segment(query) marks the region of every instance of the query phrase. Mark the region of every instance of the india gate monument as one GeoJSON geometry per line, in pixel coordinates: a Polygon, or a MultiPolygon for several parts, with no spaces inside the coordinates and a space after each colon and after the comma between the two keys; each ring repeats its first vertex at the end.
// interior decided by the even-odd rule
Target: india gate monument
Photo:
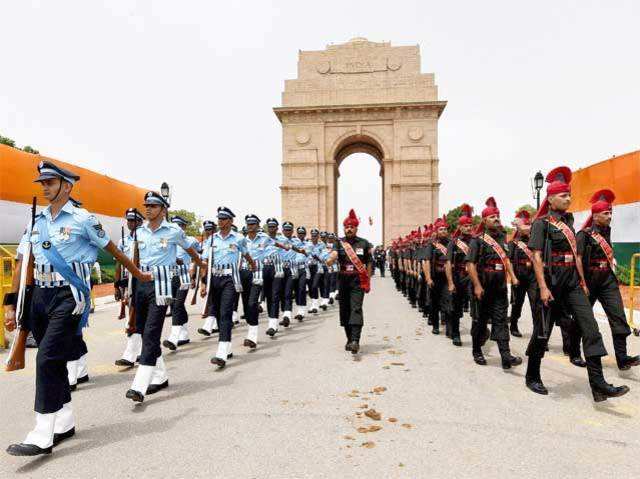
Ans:
{"type": "Polygon", "coordinates": [[[375,43],[360,37],[343,44],[330,45],[323,51],[299,51],[297,79],[286,80],[281,106],[273,109],[282,125],[282,217],[297,224],[313,225],[323,230],[338,231],[337,212],[337,189],[340,163],[352,153],[368,153],[379,162],[382,181],[383,240],[385,244],[419,225],[432,222],[439,214],[438,143],[438,121],[447,103],[439,100],[433,73],[421,73],[420,46],[392,46],[389,42],[375,43]]]}

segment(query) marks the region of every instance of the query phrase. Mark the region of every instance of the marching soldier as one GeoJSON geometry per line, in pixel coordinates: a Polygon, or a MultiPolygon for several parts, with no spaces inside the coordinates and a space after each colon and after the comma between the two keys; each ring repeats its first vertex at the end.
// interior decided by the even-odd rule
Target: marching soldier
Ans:
{"type": "Polygon", "coordinates": [[[591,305],[593,306],[596,300],[600,302],[607,316],[611,330],[617,365],[620,370],[627,370],[640,364],[640,356],[628,356],[627,351],[627,337],[631,334],[631,330],[627,322],[618,281],[615,274],[615,260],[611,240],[611,234],[612,204],[615,199],[615,194],[610,190],[598,190],[591,198],[591,215],[577,234],[578,255],[582,257],[583,268],[591,305]]]}
{"type": "Polygon", "coordinates": [[[294,280],[293,287],[296,304],[296,312],[295,317],[299,322],[303,321],[306,313],[307,299],[307,284],[310,276],[309,269],[307,262],[306,243],[306,228],[303,226],[299,226],[296,231],[297,237],[292,239],[292,243],[296,248],[297,253],[295,259],[295,267],[297,270],[297,275],[294,280]]]}
{"type": "Polygon", "coordinates": [[[452,334],[450,317],[451,309],[451,304],[447,278],[445,271],[445,267],[447,259],[447,250],[449,243],[448,225],[445,217],[436,220],[433,226],[436,232],[436,237],[434,241],[431,241],[427,249],[424,267],[425,281],[431,291],[431,310],[432,334],[439,334],[439,328],[440,320],[444,320],[446,331],[446,336],[450,338],[452,334]]]}
{"type": "Polygon", "coordinates": [[[185,233],[181,228],[165,219],[170,206],[167,200],[155,191],[150,191],[145,194],[144,201],[147,221],[136,230],[141,269],[153,274],[153,282],[138,284],[135,293],[136,320],[137,328],[142,333],[142,348],[138,368],[131,387],[126,393],[126,397],[135,402],[143,402],[146,395],[155,393],[167,387],[169,383],[160,343],[163,325],[168,305],[173,301],[172,288],[172,277],[176,262],[178,247],[182,247],[201,268],[203,264],[194,247],[194,242],[188,239],[185,233]]]}
{"type": "Polygon", "coordinates": [[[372,245],[365,239],[357,236],[359,221],[353,209],[351,209],[348,216],[343,222],[345,237],[341,238],[335,250],[331,252],[327,261],[328,266],[338,261],[340,266],[339,281],[339,297],[340,325],[344,328],[347,339],[345,349],[355,355],[359,350],[359,346],[363,324],[363,307],[364,295],[370,291],[370,279],[372,264],[371,251],[372,245]]]}
{"type": "Polygon", "coordinates": [[[234,214],[228,207],[219,207],[217,211],[218,223],[218,231],[212,235],[209,247],[205,248],[204,257],[210,269],[206,270],[207,282],[210,286],[203,285],[201,289],[201,296],[204,297],[208,294],[212,299],[213,316],[217,318],[220,332],[217,352],[211,359],[211,363],[221,369],[225,367],[227,360],[233,357],[231,349],[231,333],[233,325],[233,311],[236,293],[241,289],[239,269],[241,256],[247,261],[252,271],[256,269],[255,262],[248,253],[246,239],[232,229],[234,214]]]}
{"type": "Polygon", "coordinates": [[[573,227],[573,215],[567,211],[571,202],[571,170],[566,167],[560,167],[551,171],[547,176],[547,195],[540,208],[533,223],[528,247],[534,252],[534,269],[539,288],[539,300],[534,318],[533,333],[526,353],[529,357],[526,375],[526,385],[533,392],[546,395],[548,391],[542,381],[540,371],[541,363],[553,324],[559,320],[565,307],[573,318],[573,327],[577,327],[581,333],[588,374],[594,401],[599,402],[611,397],[617,397],[626,394],[630,389],[626,386],[616,387],[606,382],[602,371],[601,357],[607,354],[603,341],[588,298],[588,293],[573,227]]]}
{"type": "MultiPolygon", "coordinates": [[[[162,344],[171,351],[175,351],[177,347],[190,343],[187,325],[188,319],[188,314],[186,310],[185,303],[190,287],[192,287],[192,281],[190,275],[191,257],[187,251],[180,247],[177,251],[175,273],[172,279],[172,295],[174,299],[172,302],[172,325],[170,335],[162,344]]],[[[186,232],[189,222],[184,218],[178,215],[171,217],[171,222],[186,232]]],[[[186,236],[187,243],[199,254],[199,246],[197,240],[192,236],[186,236]]]]}
{"type": "Polygon", "coordinates": [[[517,286],[512,286],[510,324],[510,331],[512,336],[517,337],[522,337],[518,327],[518,321],[521,316],[522,309],[526,295],[528,298],[533,317],[534,311],[534,304],[537,286],[533,269],[533,254],[527,245],[529,240],[531,225],[531,220],[529,212],[525,210],[521,210],[516,213],[515,222],[516,232],[512,240],[508,245],[508,255],[519,283],[517,286]]]}
{"type": "Polygon", "coordinates": [[[385,277],[386,263],[386,252],[383,246],[378,246],[375,251],[374,258],[376,265],[380,272],[381,277],[385,277]]]}
{"type": "MultiPolygon", "coordinates": [[[[219,331],[218,329],[217,320],[213,314],[213,308],[211,302],[211,296],[207,296],[204,302],[202,316],[205,321],[202,327],[197,330],[200,335],[208,336],[219,331]]],[[[203,258],[204,252],[208,244],[210,244],[212,235],[217,231],[217,224],[211,220],[205,220],[203,223],[203,238],[199,250],[201,259],[203,258]]],[[[202,279],[206,281],[205,275],[203,275],[204,272],[198,268],[202,279]]],[[[204,282],[203,285],[207,286],[204,282]]]]}
{"type": "Polygon", "coordinates": [[[487,364],[481,348],[486,340],[486,330],[489,319],[491,322],[491,339],[497,342],[503,369],[507,370],[514,366],[522,363],[522,359],[511,354],[509,344],[509,331],[507,323],[508,302],[507,297],[507,274],[511,279],[512,284],[517,286],[518,282],[506,252],[503,229],[500,223],[500,213],[494,198],[490,197],[486,202],[486,207],[482,212],[482,220],[476,232],[477,235],[471,242],[466,260],[469,273],[474,289],[473,305],[473,322],[471,331],[472,341],[472,351],[474,360],[479,366],[487,364]]]}
{"type": "MultiPolygon", "coordinates": [[[[84,209],[75,206],[70,197],[73,186],[81,177],[48,161],[42,161],[38,167],[39,176],[35,181],[40,183],[44,197],[50,204],[36,218],[33,229],[31,223],[21,240],[18,252],[23,255],[16,265],[14,285],[20,284],[21,261],[29,261],[29,242],[35,259],[34,272],[35,285],[26,325],[32,332],[38,344],[36,360],[36,388],[35,401],[36,425],[22,443],[9,445],[8,454],[19,456],[30,456],[52,453],[52,447],[75,434],[75,425],[66,365],[76,335],[86,326],[90,305],[90,272],[99,247],[109,252],[142,282],[151,278],[142,272],[114,245],[98,220],[84,209]]],[[[18,292],[17,287],[5,296],[5,325],[10,331],[16,328],[15,314],[18,292]]]]}
{"type": "Polygon", "coordinates": [[[447,247],[447,261],[445,266],[445,270],[449,292],[452,298],[452,311],[449,318],[451,322],[451,327],[450,327],[452,342],[455,346],[462,346],[460,335],[460,321],[463,316],[464,310],[470,299],[471,289],[471,282],[467,271],[465,259],[469,251],[469,246],[472,239],[473,219],[473,209],[467,204],[461,205],[461,215],[458,220],[458,225],[447,247]]]}
{"type": "Polygon", "coordinates": [[[267,335],[274,337],[278,330],[278,324],[280,300],[280,292],[284,275],[282,260],[280,249],[277,244],[283,241],[283,236],[278,234],[279,221],[275,218],[268,218],[266,222],[267,226],[267,234],[272,240],[267,247],[267,251],[264,258],[263,275],[263,291],[266,301],[268,320],[268,328],[266,332],[267,335]]]}
{"type": "Polygon", "coordinates": [[[283,267],[284,275],[282,279],[279,299],[281,308],[283,312],[283,319],[279,324],[285,327],[289,327],[292,316],[293,304],[293,288],[294,280],[297,276],[298,271],[295,265],[295,259],[298,254],[293,247],[293,234],[294,224],[286,220],[282,226],[283,236],[281,239],[282,243],[289,249],[280,250],[281,258],[283,262],[283,267]]]}
{"type": "Polygon", "coordinates": [[[310,232],[310,239],[305,246],[305,251],[307,252],[310,277],[308,280],[309,291],[309,295],[311,299],[311,307],[309,312],[316,314],[318,313],[319,301],[319,293],[323,272],[324,270],[322,264],[319,263],[319,259],[325,249],[325,245],[320,240],[320,232],[316,229],[312,229],[310,232]]]}
{"type": "MultiPolygon", "coordinates": [[[[144,222],[144,217],[140,214],[136,208],[129,208],[125,214],[128,232],[118,243],[118,249],[124,253],[128,258],[133,259],[133,251],[134,231],[144,222]]],[[[126,367],[133,367],[137,359],[141,352],[142,344],[142,337],[140,332],[136,330],[127,334],[127,339],[125,349],[120,359],[115,361],[115,365],[126,367]]],[[[129,288],[129,282],[134,280],[134,278],[130,278],[126,269],[120,263],[116,262],[114,287],[115,291],[114,295],[116,300],[119,300],[131,307],[134,298],[128,296],[133,288],[129,288]]],[[[125,319],[124,314],[118,319],[125,319]]],[[[124,305],[122,308],[124,312],[124,305]]]]}

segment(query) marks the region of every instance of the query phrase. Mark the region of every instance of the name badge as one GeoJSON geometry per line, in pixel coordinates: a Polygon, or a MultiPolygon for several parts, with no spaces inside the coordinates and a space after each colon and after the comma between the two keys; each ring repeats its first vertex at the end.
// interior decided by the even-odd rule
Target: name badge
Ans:
{"type": "Polygon", "coordinates": [[[504,267],[503,268],[503,264],[497,264],[496,263],[495,268],[498,271],[502,271],[504,267]]]}
{"type": "Polygon", "coordinates": [[[356,254],[358,255],[362,255],[364,254],[364,250],[361,248],[357,248],[356,250],[356,254]]]}

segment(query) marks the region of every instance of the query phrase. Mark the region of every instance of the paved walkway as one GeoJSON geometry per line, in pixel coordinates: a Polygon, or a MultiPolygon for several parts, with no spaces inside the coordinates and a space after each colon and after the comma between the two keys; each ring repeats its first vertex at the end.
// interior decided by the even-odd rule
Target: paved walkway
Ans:
{"type": "MultiPolygon", "coordinates": [[[[372,292],[366,299],[362,354],[357,361],[343,350],[345,339],[337,324],[337,307],[292,327],[271,340],[262,333],[258,351],[248,354],[241,345],[246,327],[234,329],[234,357],[225,370],[218,372],[208,363],[216,348],[216,338],[202,340],[195,331],[200,323],[195,307],[191,316],[192,343],[173,353],[165,353],[171,386],[136,406],[124,397],[134,373],[112,366],[124,344],[122,324],[116,320],[117,307],[108,305],[95,314],[86,335],[90,351],[90,381],[73,394],[78,433],[75,438],[58,447],[51,456],[33,459],[12,457],[0,452],[0,477],[232,477],[236,478],[485,477],[584,477],[609,474],[621,479],[640,475],[640,370],[618,374],[612,358],[605,359],[605,374],[610,382],[628,384],[633,391],[625,397],[598,405],[592,402],[584,369],[574,367],[562,356],[559,333],[555,331],[550,353],[543,365],[543,376],[551,394],[547,397],[536,396],[524,387],[524,366],[503,373],[495,344],[487,348],[488,367],[477,367],[471,359],[468,317],[463,320],[463,348],[454,348],[444,336],[434,337],[414,309],[396,292],[390,279],[375,277],[372,292]],[[382,418],[374,421],[362,413],[373,408],[382,418]]],[[[1,447],[23,438],[33,422],[34,358],[30,350],[27,370],[16,373],[0,373],[1,447]]],[[[512,341],[513,352],[523,354],[527,338],[512,341]]],[[[638,338],[632,337],[630,352],[639,352],[638,338]]],[[[600,326],[611,349],[609,328],[600,326]]],[[[530,317],[526,317],[522,327],[528,337],[530,317]]]]}

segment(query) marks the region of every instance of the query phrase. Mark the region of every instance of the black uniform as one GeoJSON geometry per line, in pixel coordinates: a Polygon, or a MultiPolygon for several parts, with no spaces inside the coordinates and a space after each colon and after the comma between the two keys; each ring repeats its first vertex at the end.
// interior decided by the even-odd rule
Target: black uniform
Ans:
{"type": "Polygon", "coordinates": [[[429,287],[426,282],[426,280],[422,266],[423,262],[427,260],[428,243],[417,247],[415,255],[416,264],[419,269],[418,274],[417,302],[419,311],[422,312],[424,318],[429,317],[430,307],[430,300],[429,287]]]}
{"type": "Polygon", "coordinates": [[[460,235],[450,241],[447,248],[447,260],[451,262],[452,273],[455,289],[452,299],[452,310],[450,316],[451,327],[450,327],[452,339],[457,345],[460,339],[460,321],[464,313],[468,308],[471,292],[471,282],[467,272],[465,259],[472,237],[469,235],[460,235]],[[460,244],[466,245],[466,250],[461,248],[460,244]]]}
{"type": "MultiPolygon", "coordinates": [[[[516,276],[519,282],[518,286],[512,286],[510,325],[511,333],[519,337],[518,321],[521,316],[525,296],[528,297],[533,317],[533,309],[536,296],[536,291],[538,286],[535,277],[535,273],[533,269],[532,260],[521,246],[528,248],[526,245],[529,239],[527,236],[520,235],[515,237],[508,245],[508,254],[516,276]]],[[[531,250],[527,251],[532,254],[531,250]]]]}
{"type": "Polygon", "coordinates": [[[386,253],[384,249],[380,249],[376,250],[374,258],[376,267],[380,270],[381,277],[385,277],[386,261],[386,253]]]}
{"type": "Polygon", "coordinates": [[[573,214],[563,213],[551,210],[548,215],[534,221],[528,246],[532,250],[542,251],[545,263],[549,266],[545,270],[545,280],[554,298],[550,305],[547,337],[543,333],[543,309],[541,303],[535,303],[533,331],[526,353],[529,357],[526,377],[528,382],[540,382],[540,366],[552,327],[563,319],[574,319],[568,326],[569,330],[576,328],[580,331],[591,384],[603,378],[599,357],[608,355],[589,301],[579,283],[579,277],[570,244],[561,230],[549,223],[548,218],[552,217],[564,223],[573,231],[573,214]]]}
{"type": "MultiPolygon", "coordinates": [[[[446,251],[449,244],[449,238],[435,240],[429,243],[426,250],[426,258],[430,263],[431,270],[430,273],[433,284],[431,288],[431,305],[430,316],[434,334],[438,334],[441,319],[445,325],[447,337],[451,337],[451,305],[447,279],[445,273],[445,266],[447,259],[446,251]],[[438,248],[437,244],[441,245],[442,249],[438,248]]],[[[456,332],[457,337],[459,337],[459,328],[456,332]]]]}
{"type": "Polygon", "coordinates": [[[358,271],[350,260],[342,244],[343,241],[349,243],[364,266],[368,268],[372,261],[370,250],[372,246],[367,240],[356,236],[352,238],[342,238],[336,246],[335,250],[338,254],[338,260],[340,268],[339,275],[339,292],[340,300],[339,304],[340,318],[340,324],[345,330],[348,341],[352,341],[359,342],[363,324],[363,309],[362,309],[365,291],[361,288],[358,271]]]}
{"type": "MultiPolygon", "coordinates": [[[[506,276],[507,272],[500,257],[489,244],[479,237],[475,237],[471,241],[466,261],[475,264],[484,293],[478,304],[477,315],[473,319],[471,331],[472,341],[472,351],[475,357],[482,356],[481,347],[486,340],[486,331],[488,322],[491,321],[491,339],[497,342],[503,364],[511,362],[511,357],[509,346],[509,332],[507,322],[508,301],[506,276]]],[[[486,232],[495,240],[500,248],[507,254],[504,233],[500,231],[492,232],[486,232]]],[[[477,301],[474,297],[473,301],[477,301]]]]}
{"type": "Polygon", "coordinates": [[[626,320],[622,298],[620,293],[618,281],[608,261],[604,250],[592,235],[592,233],[598,234],[611,246],[610,236],[611,232],[609,227],[600,228],[594,225],[593,227],[580,231],[577,235],[578,254],[582,257],[585,277],[589,291],[589,300],[592,306],[596,300],[600,302],[607,316],[612,333],[617,365],[621,369],[627,369],[632,365],[637,365],[640,361],[639,357],[628,357],[626,339],[631,334],[631,330],[626,320]]]}

